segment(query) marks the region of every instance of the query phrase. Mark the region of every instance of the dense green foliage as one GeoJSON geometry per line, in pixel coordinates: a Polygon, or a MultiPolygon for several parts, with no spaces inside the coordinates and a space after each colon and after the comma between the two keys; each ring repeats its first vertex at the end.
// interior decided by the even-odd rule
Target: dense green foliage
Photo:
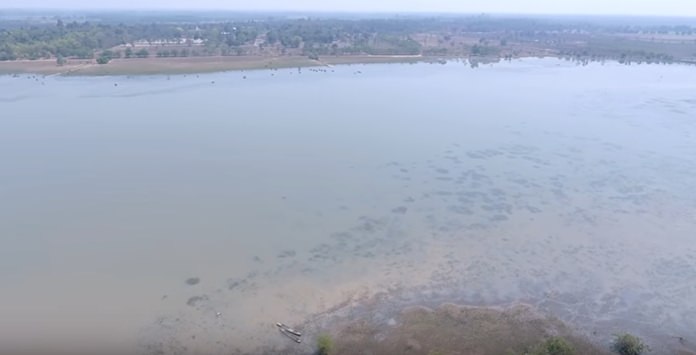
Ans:
{"type": "Polygon", "coordinates": [[[174,24],[164,23],[116,25],[86,22],[71,22],[66,24],[59,20],[54,24],[36,24],[0,31],[0,60],[53,58],[58,56],[80,58],[93,58],[96,51],[108,49],[121,45],[132,45],[124,55],[127,59],[133,57],[133,45],[140,43],[144,45],[181,44],[187,46],[186,50],[161,49],[156,54],[161,57],[199,55],[237,55],[248,54],[240,47],[253,45],[258,41],[267,46],[279,45],[282,49],[301,49],[302,54],[336,55],[341,54],[418,54],[421,46],[408,36],[409,29],[419,29],[419,21],[410,22],[386,20],[280,20],[264,22],[242,22],[174,24]],[[205,43],[200,48],[193,43],[205,43]]]}
{"type": "Polygon", "coordinates": [[[696,57],[696,25],[674,23],[660,24],[620,21],[608,22],[563,18],[500,18],[488,16],[363,18],[355,17],[316,18],[300,17],[265,17],[261,14],[252,15],[214,14],[156,13],[130,15],[123,13],[91,13],[78,16],[56,15],[39,20],[0,19],[0,60],[55,58],[60,63],[69,58],[86,59],[96,58],[99,63],[106,63],[115,58],[123,58],[249,55],[275,56],[282,55],[303,55],[315,58],[330,55],[415,55],[438,56],[509,57],[547,53],[586,60],[615,59],[625,62],[670,62],[676,59],[691,61],[696,57]]]}
{"type": "Polygon", "coordinates": [[[614,340],[612,344],[612,350],[620,355],[639,355],[643,354],[650,349],[643,343],[641,339],[630,334],[625,333],[625,334],[616,335],[614,340]]]}

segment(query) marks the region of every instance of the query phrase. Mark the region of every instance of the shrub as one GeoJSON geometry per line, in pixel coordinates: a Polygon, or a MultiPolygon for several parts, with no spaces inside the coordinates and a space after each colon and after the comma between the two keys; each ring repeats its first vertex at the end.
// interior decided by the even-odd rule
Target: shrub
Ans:
{"type": "Polygon", "coordinates": [[[317,354],[320,355],[328,355],[332,354],[334,346],[333,341],[329,335],[321,335],[317,340],[317,349],[318,347],[317,354]]]}
{"type": "Polygon", "coordinates": [[[105,56],[101,56],[96,59],[97,63],[101,65],[108,64],[111,59],[110,57],[105,56]]]}
{"type": "Polygon", "coordinates": [[[148,58],[149,56],[149,51],[143,48],[136,52],[135,55],[139,58],[148,58]]]}
{"type": "Polygon", "coordinates": [[[552,337],[535,347],[530,353],[532,355],[572,355],[576,353],[572,345],[570,344],[564,339],[560,337],[552,337]]]}
{"type": "Polygon", "coordinates": [[[612,345],[612,350],[617,353],[621,355],[640,355],[650,350],[647,345],[644,344],[641,339],[628,333],[623,333],[625,334],[616,335],[612,345]]]}

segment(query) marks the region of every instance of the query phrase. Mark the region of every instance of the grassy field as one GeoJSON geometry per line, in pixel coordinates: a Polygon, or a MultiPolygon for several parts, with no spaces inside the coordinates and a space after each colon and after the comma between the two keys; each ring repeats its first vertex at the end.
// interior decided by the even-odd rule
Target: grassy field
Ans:
{"type": "Polygon", "coordinates": [[[101,65],[89,60],[71,60],[64,65],[58,66],[54,60],[28,60],[0,62],[0,73],[9,74],[18,74],[27,73],[43,75],[83,75],[88,76],[111,75],[139,75],[182,74],[246,70],[311,67],[346,64],[412,62],[427,60],[427,58],[418,56],[362,56],[342,56],[324,57],[317,61],[303,56],[287,56],[275,57],[253,56],[227,56],[172,58],[147,58],[115,59],[106,64],[101,65]]]}

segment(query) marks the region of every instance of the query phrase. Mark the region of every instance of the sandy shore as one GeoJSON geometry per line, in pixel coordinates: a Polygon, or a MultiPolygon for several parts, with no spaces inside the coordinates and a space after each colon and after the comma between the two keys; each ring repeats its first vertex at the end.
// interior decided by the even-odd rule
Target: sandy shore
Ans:
{"type": "Polygon", "coordinates": [[[87,76],[110,75],[147,75],[200,73],[245,70],[325,66],[347,64],[387,63],[404,62],[415,62],[428,60],[428,57],[414,56],[359,56],[322,57],[319,61],[300,56],[272,57],[249,56],[165,58],[146,58],[114,59],[110,63],[103,65],[96,64],[94,60],[71,60],[63,66],[58,66],[54,60],[25,60],[0,62],[0,73],[9,74],[20,74],[27,73],[45,75],[83,75],[87,76]]]}

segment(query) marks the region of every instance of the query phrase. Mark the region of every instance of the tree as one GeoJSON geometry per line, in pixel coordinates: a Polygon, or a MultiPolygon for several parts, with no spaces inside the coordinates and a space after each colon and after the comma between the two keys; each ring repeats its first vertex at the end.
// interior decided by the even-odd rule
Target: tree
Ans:
{"type": "Polygon", "coordinates": [[[128,46],[125,50],[124,55],[125,53],[125,58],[131,58],[133,55],[133,50],[129,47],[128,46]]]}
{"type": "Polygon", "coordinates": [[[149,57],[149,52],[144,48],[136,52],[136,56],[139,58],[145,58],[149,57]]]}
{"type": "Polygon", "coordinates": [[[58,66],[62,66],[66,64],[67,62],[67,61],[63,55],[59,54],[58,53],[56,60],[56,62],[58,66]]]}
{"type": "Polygon", "coordinates": [[[17,59],[14,49],[7,44],[5,46],[1,47],[0,48],[0,61],[4,61],[15,60],[17,59]]]}
{"type": "Polygon", "coordinates": [[[106,50],[101,53],[101,54],[97,59],[97,63],[100,64],[108,64],[114,56],[114,52],[113,52],[110,50],[106,50]]]}
{"type": "Polygon", "coordinates": [[[641,339],[628,333],[616,335],[612,345],[612,350],[620,355],[639,355],[643,354],[647,351],[650,351],[649,347],[643,343],[641,339]]]}

